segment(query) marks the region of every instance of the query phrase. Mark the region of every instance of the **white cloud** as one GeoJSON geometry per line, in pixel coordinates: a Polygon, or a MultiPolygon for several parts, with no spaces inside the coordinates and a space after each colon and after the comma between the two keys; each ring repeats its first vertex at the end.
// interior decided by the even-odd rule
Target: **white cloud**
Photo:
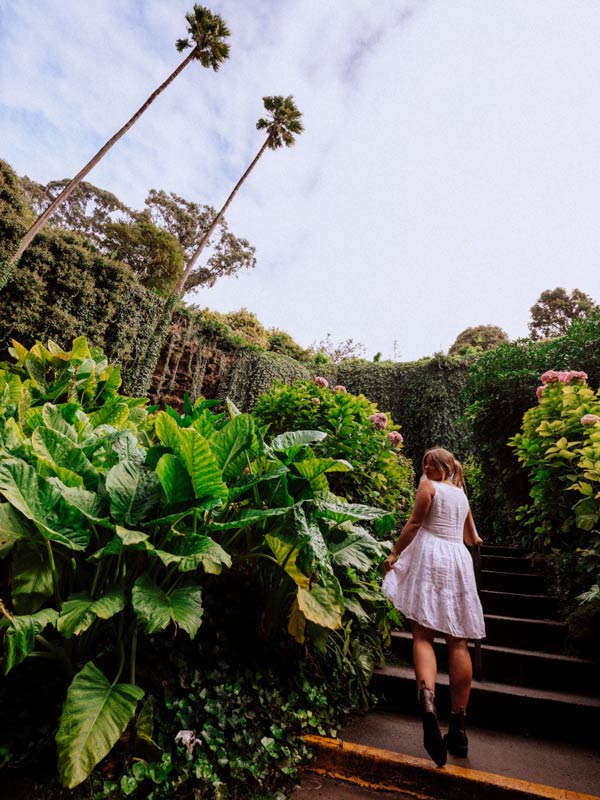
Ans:
{"type": "MultiPolygon", "coordinates": [[[[225,311],[247,306],[266,324],[286,329],[305,346],[331,332],[335,340],[350,338],[366,343],[368,356],[379,350],[391,356],[394,340],[406,360],[448,348],[460,330],[475,324],[499,324],[513,337],[526,334],[530,306],[545,288],[577,286],[600,301],[600,229],[596,221],[600,198],[600,68],[600,6],[593,0],[453,0],[404,0],[224,0],[212,4],[232,29],[231,57],[216,74],[191,63],[90,176],[90,180],[139,207],[149,188],[164,188],[219,207],[263,140],[255,127],[265,94],[293,94],[304,116],[305,130],[294,148],[266,153],[229,209],[230,228],[257,246],[257,268],[198,294],[196,302],[225,311]]],[[[42,182],[74,173],[182,60],[173,43],[185,34],[184,14],[192,8],[188,0],[72,0],[5,3],[0,62],[1,155],[18,170],[42,182]]]]}

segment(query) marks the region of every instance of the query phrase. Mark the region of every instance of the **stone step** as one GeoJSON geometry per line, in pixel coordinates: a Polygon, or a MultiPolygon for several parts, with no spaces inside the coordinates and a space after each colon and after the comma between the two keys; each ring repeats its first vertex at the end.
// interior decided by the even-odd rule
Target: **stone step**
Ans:
{"type": "Polygon", "coordinates": [[[531,559],[526,557],[515,557],[499,555],[488,555],[482,552],[481,557],[481,570],[488,571],[531,574],[535,573],[531,559]]]}
{"type": "Polygon", "coordinates": [[[509,546],[493,545],[483,544],[480,549],[482,555],[490,555],[512,557],[527,557],[531,552],[523,548],[509,546]]]}
{"type": "Polygon", "coordinates": [[[480,595],[484,613],[506,616],[533,619],[543,619],[554,620],[557,616],[557,603],[556,599],[543,594],[525,594],[517,592],[506,592],[481,588],[480,595]]]}
{"type": "Polygon", "coordinates": [[[511,572],[501,572],[482,569],[481,573],[480,586],[481,590],[485,590],[524,594],[544,594],[546,587],[546,582],[543,576],[533,573],[511,572]]]}
{"type": "MultiPolygon", "coordinates": [[[[600,668],[599,664],[590,660],[557,654],[489,645],[487,641],[481,645],[481,679],[516,686],[526,686],[536,689],[553,690],[580,693],[592,696],[600,694],[600,683],[597,679],[600,668]]],[[[412,635],[406,631],[394,631],[391,638],[392,651],[409,664],[412,658],[412,635]]],[[[443,670],[447,670],[447,648],[443,637],[435,637],[434,648],[439,668],[443,670]]],[[[473,656],[474,644],[470,642],[469,646],[473,656]]]]}
{"type": "MultiPolygon", "coordinates": [[[[469,724],[495,730],[513,731],[523,735],[583,744],[596,748],[600,747],[600,698],[581,694],[514,686],[488,681],[473,681],[468,711],[469,724]]],[[[388,665],[375,670],[372,687],[380,699],[379,708],[409,715],[419,715],[413,668],[408,666],[388,665]]],[[[436,687],[436,704],[441,718],[445,720],[450,703],[448,675],[440,671],[436,687]]]]}
{"type": "Polygon", "coordinates": [[[550,653],[559,653],[563,651],[567,636],[567,627],[564,623],[553,620],[522,618],[491,614],[484,614],[487,634],[486,644],[511,647],[516,649],[544,651],[550,653]]]}

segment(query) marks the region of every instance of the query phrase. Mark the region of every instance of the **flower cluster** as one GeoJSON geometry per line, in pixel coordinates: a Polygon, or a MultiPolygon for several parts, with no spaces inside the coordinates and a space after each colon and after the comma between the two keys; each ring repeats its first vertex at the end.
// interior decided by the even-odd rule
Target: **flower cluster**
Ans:
{"type": "Polygon", "coordinates": [[[369,418],[373,423],[377,427],[383,430],[387,427],[388,419],[387,415],[383,412],[378,412],[369,416],[369,418]]]}
{"type": "Polygon", "coordinates": [[[321,376],[316,376],[314,379],[314,383],[318,386],[322,388],[327,388],[329,387],[329,383],[327,379],[321,376]]]}
{"type": "Polygon", "coordinates": [[[333,391],[336,392],[343,394],[347,394],[347,390],[345,386],[343,385],[336,385],[333,387],[333,391]]]}
{"type": "Polygon", "coordinates": [[[546,385],[549,383],[561,382],[567,384],[575,381],[579,381],[583,382],[587,381],[588,376],[586,372],[573,370],[569,371],[559,371],[549,370],[542,374],[541,379],[542,384],[546,385]]]}
{"type": "Polygon", "coordinates": [[[391,443],[394,447],[398,447],[402,444],[404,440],[402,435],[397,431],[390,431],[388,434],[388,438],[391,443]]]}
{"type": "Polygon", "coordinates": [[[593,414],[589,413],[582,416],[580,420],[582,425],[592,425],[600,423],[600,416],[593,414]]]}
{"type": "Polygon", "coordinates": [[[559,383],[568,384],[575,381],[585,383],[588,377],[586,372],[573,370],[567,371],[561,371],[549,370],[541,375],[541,379],[542,385],[537,388],[536,395],[539,400],[545,387],[549,384],[554,383],[559,383]]]}

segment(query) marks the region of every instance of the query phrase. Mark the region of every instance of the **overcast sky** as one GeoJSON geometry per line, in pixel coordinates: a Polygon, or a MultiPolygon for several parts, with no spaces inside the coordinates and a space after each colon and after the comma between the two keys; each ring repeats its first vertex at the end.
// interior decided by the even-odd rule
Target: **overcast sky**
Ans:
{"type": "MultiPolygon", "coordinates": [[[[140,209],[149,188],[164,189],[218,208],[264,141],[256,126],[264,95],[291,94],[302,112],[305,130],[293,148],[267,151],[231,206],[227,218],[232,230],[256,246],[257,267],[187,299],[223,312],[247,307],[267,326],[287,330],[303,347],[326,337],[363,343],[370,359],[376,352],[405,361],[447,350],[461,330],[479,324],[500,325],[512,339],[527,335],[530,308],[545,288],[580,288],[600,303],[600,4],[597,0],[203,0],[231,28],[231,57],[216,73],[191,63],[87,179],[140,209]]],[[[186,35],[184,15],[194,4],[187,0],[0,0],[0,155],[18,172],[41,182],[73,176],[183,59],[173,44],[186,35]]]]}

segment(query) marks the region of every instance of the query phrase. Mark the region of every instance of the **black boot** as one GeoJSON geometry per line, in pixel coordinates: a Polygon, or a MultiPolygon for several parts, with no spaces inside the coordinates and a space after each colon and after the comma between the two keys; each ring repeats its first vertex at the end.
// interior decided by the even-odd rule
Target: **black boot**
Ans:
{"type": "Polygon", "coordinates": [[[446,746],[439,727],[434,701],[434,695],[432,691],[426,687],[425,682],[421,681],[418,697],[421,706],[424,737],[424,746],[430,756],[439,768],[445,764],[447,759],[446,746]]]}
{"type": "Polygon", "coordinates": [[[444,736],[444,740],[447,750],[455,756],[463,758],[467,757],[468,751],[468,739],[465,730],[465,710],[461,708],[459,712],[451,712],[448,733],[444,736]]]}

